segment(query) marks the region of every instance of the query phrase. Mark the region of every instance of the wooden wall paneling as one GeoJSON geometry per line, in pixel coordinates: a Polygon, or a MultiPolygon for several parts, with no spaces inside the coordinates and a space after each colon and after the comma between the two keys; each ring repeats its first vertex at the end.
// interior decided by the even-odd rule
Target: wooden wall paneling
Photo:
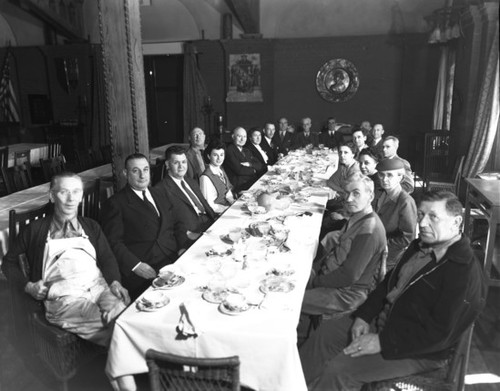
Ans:
{"type": "Polygon", "coordinates": [[[107,1],[99,0],[99,24],[105,71],[107,124],[109,130],[113,156],[112,164],[115,187],[120,188],[127,182],[116,172],[121,172],[126,157],[131,153],[140,152],[148,155],[149,147],[147,127],[147,119],[141,38],[139,2],[132,0],[107,1]]]}

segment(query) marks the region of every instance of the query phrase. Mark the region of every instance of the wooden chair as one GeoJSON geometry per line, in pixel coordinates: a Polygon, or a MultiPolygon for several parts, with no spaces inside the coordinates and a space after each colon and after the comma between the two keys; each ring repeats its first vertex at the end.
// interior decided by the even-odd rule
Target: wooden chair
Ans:
{"type": "Polygon", "coordinates": [[[25,163],[8,168],[4,167],[1,168],[2,174],[7,190],[7,194],[9,194],[29,188],[33,186],[33,182],[31,174],[31,167],[29,162],[25,162],[25,163]]]}
{"type": "Polygon", "coordinates": [[[451,177],[447,178],[445,177],[441,178],[429,179],[426,184],[426,190],[447,190],[452,192],[457,195],[458,195],[460,180],[462,172],[465,156],[462,155],[457,158],[454,167],[451,177]]]}
{"type": "Polygon", "coordinates": [[[440,130],[442,131],[437,131],[425,133],[424,138],[423,170],[422,175],[424,182],[427,183],[434,178],[438,178],[446,175],[449,169],[449,156],[450,132],[446,130],[440,130]]]}
{"type": "Polygon", "coordinates": [[[53,143],[50,143],[48,146],[48,157],[49,159],[61,156],[62,155],[62,151],[61,144],[57,142],[53,143]]]}
{"type": "Polygon", "coordinates": [[[231,391],[235,391],[240,390],[239,370],[240,364],[239,357],[235,356],[223,358],[199,358],[183,357],[172,354],[159,352],[152,349],[146,350],[146,359],[149,370],[150,387],[152,391],[192,391],[203,390],[220,391],[224,390],[231,391]]]}
{"type": "Polygon", "coordinates": [[[77,166],[78,172],[84,171],[89,169],[93,167],[92,160],[92,158],[89,151],[87,150],[77,150],[76,153],[77,166]]]}
{"type": "Polygon", "coordinates": [[[14,165],[16,166],[26,162],[31,163],[30,158],[30,150],[24,150],[22,151],[18,151],[14,152],[14,165]]]}
{"type": "Polygon", "coordinates": [[[467,369],[471,343],[474,326],[473,322],[461,336],[446,366],[440,369],[418,374],[372,383],[364,388],[365,391],[403,390],[410,391],[416,390],[437,391],[462,391],[464,388],[464,380],[467,369]]]}
{"type": "Polygon", "coordinates": [[[79,214],[86,217],[91,218],[94,220],[99,221],[100,215],[100,179],[98,178],[91,182],[84,185],[83,198],[81,203],[79,207],[79,214]]]}
{"type": "Polygon", "coordinates": [[[63,156],[60,155],[49,159],[40,159],[40,165],[42,169],[45,182],[49,182],[54,175],[65,171],[65,160],[63,156]]]}
{"type": "Polygon", "coordinates": [[[153,186],[155,185],[163,179],[166,171],[165,163],[163,159],[159,158],[157,158],[156,163],[155,165],[151,165],[150,169],[151,177],[151,185],[153,186]]]}
{"type": "MultiPolygon", "coordinates": [[[[80,366],[99,354],[105,354],[104,349],[69,332],[48,323],[45,317],[45,312],[42,302],[34,300],[31,296],[24,292],[24,287],[29,279],[30,271],[28,260],[25,254],[20,254],[18,265],[9,267],[7,282],[10,296],[12,323],[19,345],[27,351],[33,352],[35,356],[61,384],[61,390],[68,390],[68,380],[74,376],[80,366]]],[[[41,218],[52,212],[52,204],[49,203],[41,207],[26,212],[18,213],[14,210],[9,211],[9,246],[13,246],[19,231],[34,220],[41,218]]]]}

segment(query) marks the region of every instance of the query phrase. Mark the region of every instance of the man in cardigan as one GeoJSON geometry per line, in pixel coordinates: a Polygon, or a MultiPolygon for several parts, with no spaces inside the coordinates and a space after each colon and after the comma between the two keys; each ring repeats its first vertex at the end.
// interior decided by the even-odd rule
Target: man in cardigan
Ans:
{"type": "Polygon", "coordinates": [[[14,245],[6,255],[2,264],[2,270],[8,278],[15,278],[14,274],[21,272],[18,265],[18,254],[26,253],[29,266],[28,277],[24,288],[25,292],[36,300],[43,300],[46,310],[46,317],[49,322],[100,345],[107,346],[111,335],[111,323],[130,301],[127,290],[122,287],[119,270],[116,260],[100,227],[95,221],[78,215],[78,207],[83,195],[83,184],[80,177],[72,173],[60,173],[51,179],[49,198],[54,205],[54,213],[43,218],[32,222],[20,233],[14,245]]]}
{"type": "Polygon", "coordinates": [[[183,221],[175,216],[173,206],[168,198],[154,189],[149,189],[150,179],[149,162],[143,154],[132,154],[126,158],[123,172],[127,179],[127,185],[109,199],[102,208],[102,225],[108,239],[119,264],[124,284],[130,292],[131,296],[135,298],[145,290],[162,267],[175,261],[180,253],[188,245],[187,229],[183,221]]]}
{"type": "Polygon", "coordinates": [[[303,299],[302,310],[303,314],[331,314],[355,309],[364,301],[375,283],[375,278],[380,268],[380,260],[386,246],[386,238],[384,226],[372,208],[371,203],[373,199],[373,181],[359,172],[350,177],[344,187],[346,194],[345,207],[350,216],[348,222],[342,230],[333,232],[326,236],[322,243],[325,255],[320,255],[320,259],[314,263],[309,283],[303,299]]]}
{"type": "Polygon", "coordinates": [[[444,365],[461,335],[470,326],[484,306],[487,288],[481,264],[475,258],[468,239],[461,233],[462,219],[462,205],[453,193],[442,191],[424,193],[418,208],[418,218],[420,238],[412,242],[396,266],[368,297],[353,315],[354,321],[347,317],[323,322],[300,349],[301,360],[309,390],[360,390],[363,385],[374,381],[393,378],[436,369],[444,365]]]}

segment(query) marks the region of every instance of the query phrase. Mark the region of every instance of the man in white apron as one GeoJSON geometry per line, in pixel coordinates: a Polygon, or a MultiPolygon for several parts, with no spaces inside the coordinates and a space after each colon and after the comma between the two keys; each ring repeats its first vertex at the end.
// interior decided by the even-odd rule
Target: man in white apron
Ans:
{"type": "Polygon", "coordinates": [[[18,254],[26,252],[30,266],[30,274],[24,290],[37,300],[44,300],[46,311],[46,317],[49,322],[100,345],[108,346],[112,330],[110,326],[112,322],[130,301],[127,290],[120,284],[120,276],[115,258],[99,225],[94,220],[78,216],[78,207],[83,195],[83,184],[80,177],[72,173],[64,173],[55,176],[51,182],[49,197],[54,206],[54,214],[30,223],[19,236],[14,246],[5,257],[6,269],[16,261],[18,254]]]}

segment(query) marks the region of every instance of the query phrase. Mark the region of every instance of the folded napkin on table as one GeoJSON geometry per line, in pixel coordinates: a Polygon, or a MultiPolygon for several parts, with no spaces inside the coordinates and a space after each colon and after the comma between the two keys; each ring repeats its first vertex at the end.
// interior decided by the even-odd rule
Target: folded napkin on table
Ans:
{"type": "Polygon", "coordinates": [[[203,331],[201,327],[201,320],[199,319],[199,315],[201,312],[198,307],[202,304],[196,301],[186,301],[180,304],[181,317],[180,318],[177,326],[178,338],[183,339],[191,337],[197,338],[203,331]]]}

